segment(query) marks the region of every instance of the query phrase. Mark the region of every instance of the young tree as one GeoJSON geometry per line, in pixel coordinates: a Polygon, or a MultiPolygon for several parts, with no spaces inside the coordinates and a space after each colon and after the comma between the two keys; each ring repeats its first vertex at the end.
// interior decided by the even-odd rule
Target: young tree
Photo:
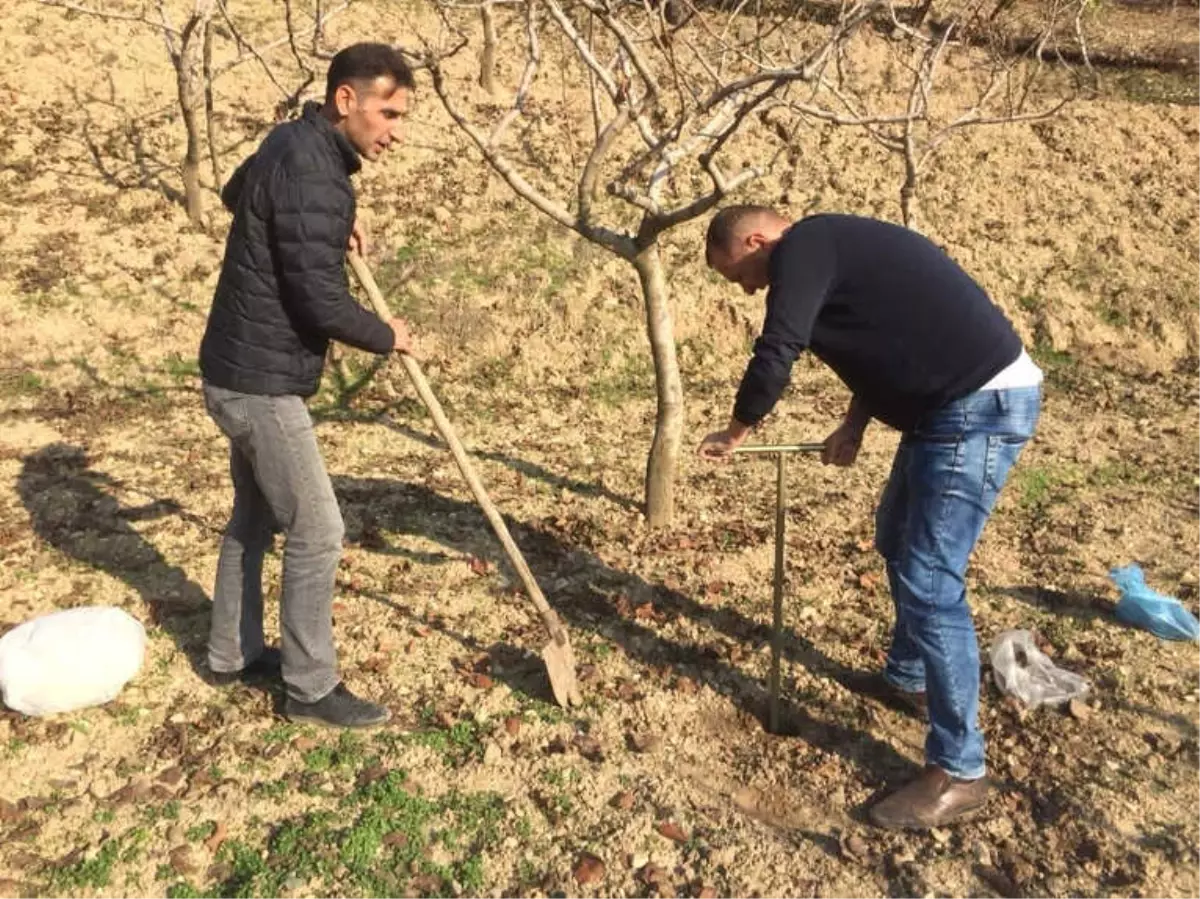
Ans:
{"type": "MultiPolygon", "coordinates": [[[[214,188],[218,190],[223,180],[214,117],[213,86],[217,79],[249,60],[256,60],[284,98],[280,105],[285,110],[294,108],[302,91],[314,80],[313,72],[298,50],[291,0],[284,2],[284,35],[256,46],[242,36],[227,8],[226,0],[190,0],[191,8],[182,27],[176,27],[165,0],[155,0],[152,13],[145,9],[135,13],[79,4],[68,0],[38,0],[44,5],[109,21],[133,22],[147,27],[161,36],[175,75],[176,96],[186,137],[185,148],[180,170],[185,207],[192,224],[204,225],[204,193],[200,175],[203,143],[206,137],[214,188]],[[280,82],[266,55],[285,45],[289,46],[301,73],[306,76],[298,87],[289,90],[280,82]],[[214,65],[214,38],[215,34],[226,34],[235,41],[235,53],[219,65],[214,65]],[[223,21],[220,28],[214,22],[218,11],[223,21]]],[[[313,47],[318,46],[325,23],[350,5],[348,0],[333,9],[322,11],[319,2],[313,17],[313,47]]]]}
{"type": "Polygon", "coordinates": [[[687,0],[519,0],[500,8],[500,0],[434,0],[446,33],[470,42],[482,16],[485,50],[497,41],[496,10],[515,9],[521,18],[507,30],[506,58],[524,62],[511,102],[498,113],[493,100],[472,95],[470,83],[453,78],[439,43],[426,40],[424,57],[436,93],[449,115],[515,193],[560,224],[630,263],[639,277],[656,377],[657,419],[646,471],[645,508],[651,526],[669,524],[683,421],[683,397],[675,354],[671,308],[658,244],[664,233],[704,213],[772,167],[783,150],[798,153],[797,130],[803,125],[852,126],[899,155],[905,165],[899,200],[904,221],[916,226],[919,183],[947,138],[969,126],[1027,121],[1056,113],[1067,100],[1038,89],[1052,64],[1068,65],[1059,47],[1063,35],[1076,38],[1087,59],[1079,22],[1089,0],[1038,0],[1022,6],[1025,53],[1014,53],[1014,33],[997,23],[1009,9],[995,0],[921,0],[910,8],[882,0],[816,1],[767,7],[758,0],[734,0],[723,7],[698,9],[687,0]],[[582,141],[570,179],[538,165],[529,140],[552,114],[566,123],[559,136],[582,141]],[[878,84],[852,59],[867,42],[885,42],[904,75],[890,86],[878,84]],[[966,108],[948,112],[932,98],[945,72],[980,84],[975,98],[966,108]],[[555,98],[545,76],[547,69],[588,99],[586,111],[555,98]],[[747,152],[753,163],[731,164],[741,140],[775,139],[775,155],[747,152]]]}
{"type": "Polygon", "coordinates": [[[903,176],[899,191],[900,216],[907,227],[920,229],[919,196],[921,180],[947,141],[968,128],[1033,122],[1056,115],[1088,87],[1091,72],[1082,24],[1091,0],[1051,0],[1018,8],[1009,0],[949,0],[932,9],[930,0],[923,0],[910,23],[892,6],[887,7],[892,33],[889,46],[895,66],[903,74],[886,84],[863,84],[837,67],[837,76],[825,85],[826,103],[843,111],[846,120],[859,122],[868,135],[903,161],[903,176]],[[953,99],[964,92],[968,98],[964,103],[953,99]]]}
{"type": "MultiPolygon", "coordinates": [[[[487,104],[473,102],[447,72],[445,51],[432,41],[426,42],[423,62],[446,111],[514,192],[552,219],[628,262],[639,278],[656,378],[657,418],[645,479],[645,510],[650,526],[668,525],[673,515],[675,477],[683,427],[683,402],[666,276],[659,251],[662,234],[708,211],[762,173],[770,163],[732,167],[727,159],[738,131],[751,124],[759,131],[774,102],[803,86],[810,91],[819,83],[839,48],[880,7],[880,0],[846,3],[824,26],[803,27],[794,11],[769,24],[765,17],[745,15],[746,0],[729,12],[699,15],[676,0],[665,6],[603,0],[527,0],[518,7],[522,27],[508,30],[521,44],[506,55],[523,61],[522,74],[507,108],[488,119],[487,104]],[[559,114],[578,119],[576,132],[590,135],[569,185],[521,158],[527,144],[515,135],[518,130],[538,127],[542,109],[555,102],[543,76],[549,68],[589,97],[583,118],[566,103],[559,114]],[[545,50],[554,37],[568,52],[545,50]],[[781,26],[792,20],[803,37],[781,26]]],[[[469,36],[480,16],[480,5],[455,2],[437,7],[450,35],[469,36]]]]}

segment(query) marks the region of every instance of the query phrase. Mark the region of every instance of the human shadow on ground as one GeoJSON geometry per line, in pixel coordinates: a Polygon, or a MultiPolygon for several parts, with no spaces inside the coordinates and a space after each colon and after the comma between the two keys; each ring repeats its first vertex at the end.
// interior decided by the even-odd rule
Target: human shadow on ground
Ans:
{"type": "Polygon", "coordinates": [[[167,632],[197,673],[207,672],[204,659],[210,604],[207,592],[189,578],[182,569],[167,562],[157,548],[134,527],[132,523],[174,516],[193,518],[173,498],[155,498],[141,506],[124,506],[113,494],[120,485],[111,476],[93,467],[84,447],[56,442],[24,457],[16,488],[36,534],[45,542],[72,559],[117,578],[136,590],[145,605],[149,620],[167,632]]]}

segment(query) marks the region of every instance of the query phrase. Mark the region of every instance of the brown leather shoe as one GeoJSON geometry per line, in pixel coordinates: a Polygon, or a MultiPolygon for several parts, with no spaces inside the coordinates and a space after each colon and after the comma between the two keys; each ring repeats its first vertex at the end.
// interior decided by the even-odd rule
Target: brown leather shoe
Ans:
{"type": "Polygon", "coordinates": [[[953,777],[937,766],[929,765],[919,777],[904,787],[888,796],[872,807],[869,813],[870,820],[877,826],[896,829],[928,829],[959,821],[982,809],[985,805],[990,786],[986,777],[970,780],[962,780],[953,777]]]}
{"type": "Polygon", "coordinates": [[[847,677],[843,682],[848,689],[855,693],[875,700],[901,713],[920,720],[928,720],[927,698],[925,692],[908,692],[901,689],[886,679],[881,671],[871,672],[855,672],[847,677]]]}

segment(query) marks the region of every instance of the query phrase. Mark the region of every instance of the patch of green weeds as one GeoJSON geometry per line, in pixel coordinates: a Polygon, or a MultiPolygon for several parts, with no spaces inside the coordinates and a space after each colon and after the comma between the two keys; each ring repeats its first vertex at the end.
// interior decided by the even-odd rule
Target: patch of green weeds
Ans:
{"type": "Polygon", "coordinates": [[[434,728],[417,731],[407,736],[406,741],[413,745],[425,746],[440,754],[445,765],[449,767],[458,767],[469,761],[481,759],[484,753],[483,732],[481,725],[473,719],[465,719],[457,722],[448,728],[434,728]]]}
{"type": "Polygon", "coordinates": [[[201,377],[198,358],[185,357],[178,353],[171,353],[164,361],[164,372],[176,383],[184,383],[201,377]]]}
{"type": "Polygon", "coordinates": [[[607,371],[596,378],[589,385],[589,396],[596,402],[615,407],[625,406],[630,400],[654,396],[654,375],[652,362],[647,353],[631,353],[624,357],[615,369],[607,371]]]}
{"type": "Polygon", "coordinates": [[[144,827],[136,827],[123,834],[106,839],[95,854],[71,864],[54,868],[51,873],[47,893],[60,895],[67,892],[94,893],[108,887],[112,882],[115,867],[120,863],[131,863],[137,861],[142,853],[142,845],[149,834],[144,827]]]}
{"type": "MultiPolygon", "coordinates": [[[[502,797],[492,793],[452,794],[433,800],[407,790],[404,771],[395,770],[345,796],[337,810],[318,810],[282,822],[270,832],[263,852],[242,841],[226,841],[217,858],[232,868],[228,879],[212,886],[218,896],[277,896],[290,878],[306,882],[316,895],[401,895],[416,891],[442,894],[450,879],[456,880],[468,895],[483,892],[484,852],[498,842],[506,811],[502,797]],[[425,855],[434,834],[454,857],[445,865],[434,865],[425,855]],[[419,883],[410,883],[415,872],[427,875],[419,883]],[[429,874],[440,880],[440,888],[432,888],[429,874]]],[[[180,887],[195,890],[190,883],[180,887]]]]}
{"type": "Polygon", "coordinates": [[[5,371],[0,373],[0,394],[16,397],[36,395],[46,387],[45,381],[37,373],[29,371],[5,371]]]}

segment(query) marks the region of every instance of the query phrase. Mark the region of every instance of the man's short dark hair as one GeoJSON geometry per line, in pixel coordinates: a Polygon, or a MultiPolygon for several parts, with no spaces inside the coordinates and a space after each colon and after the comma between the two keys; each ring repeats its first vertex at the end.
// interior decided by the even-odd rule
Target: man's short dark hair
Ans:
{"type": "Polygon", "coordinates": [[[746,204],[726,207],[719,211],[711,220],[707,232],[705,246],[705,254],[706,262],[711,265],[713,249],[718,249],[723,253],[728,253],[732,248],[736,237],[745,222],[763,215],[777,215],[776,211],[770,207],[760,205],[746,204]]]}
{"type": "Polygon", "coordinates": [[[327,76],[326,103],[331,103],[337,88],[344,84],[350,84],[357,87],[383,76],[391,77],[397,88],[415,89],[415,81],[412,69],[399,50],[387,44],[365,42],[351,45],[338,52],[331,61],[327,76]]]}

